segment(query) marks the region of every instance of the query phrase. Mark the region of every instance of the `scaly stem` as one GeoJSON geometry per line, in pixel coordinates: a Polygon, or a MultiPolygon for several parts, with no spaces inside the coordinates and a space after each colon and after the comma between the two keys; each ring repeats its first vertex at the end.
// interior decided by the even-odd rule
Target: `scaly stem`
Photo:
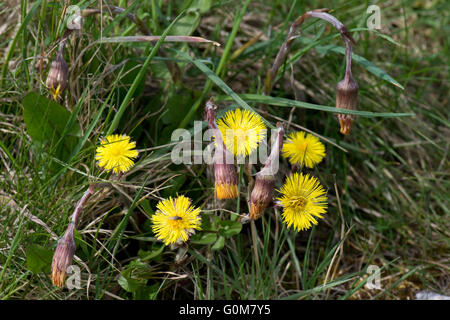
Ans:
{"type": "Polygon", "coordinates": [[[231,220],[236,220],[240,214],[240,194],[241,182],[243,178],[244,164],[240,164],[238,183],[238,189],[237,206],[237,210],[236,208],[237,215],[233,215],[231,216],[231,220]]]}
{"type": "Polygon", "coordinates": [[[272,68],[267,71],[264,89],[264,94],[269,95],[272,90],[275,78],[281,65],[284,61],[291,47],[293,42],[297,37],[295,34],[297,29],[302,25],[305,20],[312,17],[321,19],[326,21],[333,25],[340,33],[342,38],[346,45],[347,66],[351,68],[351,62],[348,64],[349,56],[351,61],[352,44],[356,44],[348,30],[340,21],[333,16],[327,13],[328,9],[324,8],[306,12],[295,20],[291,26],[287,38],[280,48],[274,61],[272,68]]]}

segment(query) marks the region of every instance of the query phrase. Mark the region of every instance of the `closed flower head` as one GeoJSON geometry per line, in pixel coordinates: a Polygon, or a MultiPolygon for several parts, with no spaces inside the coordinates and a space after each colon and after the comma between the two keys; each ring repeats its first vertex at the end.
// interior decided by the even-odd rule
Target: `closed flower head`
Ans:
{"type": "Polygon", "coordinates": [[[238,180],[236,169],[234,165],[234,156],[227,149],[224,143],[220,130],[219,130],[215,121],[214,108],[216,107],[212,98],[206,103],[206,119],[210,127],[214,132],[216,144],[216,148],[213,160],[214,166],[215,188],[215,197],[220,200],[238,198],[238,190],[237,186],[238,180]]]}
{"type": "Polygon", "coordinates": [[[101,140],[101,145],[96,150],[96,160],[98,160],[98,165],[108,171],[112,171],[116,174],[123,173],[129,170],[134,164],[134,159],[138,156],[138,152],[135,148],[136,146],[135,142],[130,142],[130,137],[125,135],[110,135],[101,140]]]}
{"type": "Polygon", "coordinates": [[[281,197],[277,198],[280,204],[283,208],[282,218],[289,228],[292,226],[299,231],[309,229],[313,224],[317,224],[317,218],[323,218],[322,214],[326,213],[327,207],[327,199],[326,192],[317,179],[306,174],[306,175],[295,173],[289,176],[279,192],[281,193],[281,197]]]}
{"type": "Polygon", "coordinates": [[[316,164],[320,163],[325,156],[325,147],[318,138],[310,134],[301,131],[289,134],[288,138],[284,143],[282,149],[282,155],[284,158],[288,158],[291,164],[297,164],[301,166],[305,166],[309,168],[313,168],[316,164]]]}
{"type": "Polygon", "coordinates": [[[157,211],[152,218],[153,225],[152,229],[158,239],[163,241],[166,246],[177,242],[186,242],[191,234],[195,232],[195,229],[200,230],[201,221],[200,212],[200,208],[196,208],[191,205],[190,199],[184,196],[179,196],[174,199],[171,197],[159,202],[157,206],[157,211]]]}
{"type": "Polygon", "coordinates": [[[279,161],[279,156],[280,148],[283,142],[284,129],[282,123],[277,123],[278,133],[270,155],[263,169],[256,174],[255,184],[250,197],[250,209],[249,218],[255,220],[259,219],[268,205],[272,202],[275,182],[275,172],[273,164],[279,161]]]}
{"type": "Polygon", "coordinates": [[[65,282],[66,276],[66,271],[68,267],[72,264],[72,261],[76,248],[73,236],[73,225],[70,225],[63,237],[58,241],[57,247],[54,254],[52,264],[52,283],[56,286],[63,287],[65,282]]]}
{"type": "Polygon", "coordinates": [[[62,93],[65,89],[67,85],[68,77],[68,66],[64,58],[64,47],[62,46],[58,52],[55,58],[52,62],[46,81],[46,85],[52,94],[54,100],[57,100],[62,93]]]}
{"type": "Polygon", "coordinates": [[[234,164],[220,163],[214,163],[215,187],[215,197],[220,200],[227,199],[233,199],[238,197],[238,187],[237,189],[238,178],[236,170],[234,164]]]}
{"type": "MultiPolygon", "coordinates": [[[[346,46],[346,67],[345,76],[343,80],[339,82],[337,86],[336,103],[336,108],[351,110],[355,110],[356,108],[357,102],[358,86],[356,82],[353,78],[352,69],[352,41],[349,39],[344,39],[346,46]]],[[[349,114],[338,114],[338,117],[340,125],[340,132],[345,135],[350,134],[354,120],[354,116],[349,114]]]]}
{"type": "Polygon", "coordinates": [[[258,147],[258,143],[265,137],[266,132],[266,128],[260,116],[253,112],[247,110],[235,109],[226,113],[222,118],[218,120],[217,125],[222,135],[226,148],[236,156],[247,156],[253,152],[258,147]]]}
{"type": "MultiPolygon", "coordinates": [[[[339,108],[351,110],[355,110],[357,103],[358,85],[350,75],[343,80],[338,83],[337,88],[336,104],[336,108],[339,108]]],[[[340,132],[345,135],[350,134],[354,120],[354,116],[349,114],[338,114],[338,117],[340,125],[340,132]]]]}
{"type": "Polygon", "coordinates": [[[275,179],[273,175],[269,175],[257,174],[255,181],[255,185],[252,191],[250,199],[250,210],[249,217],[254,220],[259,219],[268,205],[272,202],[275,179]]]}

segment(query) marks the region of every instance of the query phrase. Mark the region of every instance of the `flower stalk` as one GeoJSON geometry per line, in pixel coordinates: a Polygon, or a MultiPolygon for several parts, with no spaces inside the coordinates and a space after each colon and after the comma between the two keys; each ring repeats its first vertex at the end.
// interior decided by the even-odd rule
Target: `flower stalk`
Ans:
{"type": "Polygon", "coordinates": [[[64,286],[66,277],[66,270],[72,263],[72,262],[76,247],[74,240],[74,233],[79,217],[86,202],[90,196],[94,193],[95,189],[99,184],[91,184],[78,202],[72,215],[71,220],[64,234],[58,242],[52,261],[52,282],[55,286],[62,287],[64,286]]]}
{"type": "MultiPolygon", "coordinates": [[[[280,48],[274,61],[272,68],[267,71],[264,88],[264,95],[270,95],[273,87],[274,80],[281,65],[285,60],[294,40],[299,36],[296,33],[298,28],[309,18],[318,18],[328,22],[334,26],[340,33],[346,47],[346,67],[345,78],[337,85],[336,108],[340,108],[354,110],[357,103],[357,98],[358,86],[353,78],[351,69],[352,63],[352,46],[357,44],[346,27],[336,18],[327,12],[326,8],[309,11],[298,17],[292,24],[289,30],[287,38],[280,48]]],[[[354,115],[342,114],[338,114],[338,118],[341,126],[340,132],[346,135],[350,133],[354,119],[354,115]]]]}

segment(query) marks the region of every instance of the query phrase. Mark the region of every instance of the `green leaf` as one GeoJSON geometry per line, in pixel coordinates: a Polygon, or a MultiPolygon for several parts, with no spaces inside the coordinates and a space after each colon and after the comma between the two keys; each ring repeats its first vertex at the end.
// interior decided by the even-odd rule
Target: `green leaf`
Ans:
{"type": "Polygon", "coordinates": [[[225,220],[224,221],[220,221],[219,226],[219,233],[225,237],[230,237],[240,233],[242,229],[242,225],[239,221],[235,221],[225,220]]]}
{"type": "Polygon", "coordinates": [[[219,236],[218,240],[217,240],[211,248],[213,250],[219,250],[223,249],[225,242],[225,237],[223,236],[219,236]]]}
{"type": "Polygon", "coordinates": [[[160,255],[163,251],[165,246],[161,244],[158,244],[158,247],[154,249],[149,251],[139,250],[138,253],[139,258],[140,256],[141,261],[146,261],[151,260],[160,255]]]}
{"type": "Polygon", "coordinates": [[[36,274],[44,270],[44,272],[48,273],[50,272],[53,254],[53,251],[44,248],[36,244],[32,244],[31,246],[27,248],[26,253],[26,263],[27,269],[31,271],[36,274]]]}
{"type": "Polygon", "coordinates": [[[139,259],[132,260],[121,273],[118,282],[121,287],[128,292],[135,292],[151,278],[152,274],[151,270],[149,265],[138,258],[139,259]]]}
{"type": "Polygon", "coordinates": [[[212,0],[185,0],[181,8],[182,10],[191,8],[199,9],[200,13],[205,13],[210,10],[212,4],[212,0]]]}
{"type": "MultiPolygon", "coordinates": [[[[61,105],[35,92],[30,92],[23,98],[23,114],[26,127],[28,133],[35,142],[42,144],[47,142],[54,144],[62,138],[65,129],[71,117],[71,113],[61,105]]],[[[63,148],[63,153],[56,154],[55,156],[62,160],[68,157],[81,136],[81,131],[78,123],[74,122],[71,128],[68,128],[66,136],[61,144],[63,148]]]]}
{"type": "Polygon", "coordinates": [[[186,12],[185,16],[180,19],[173,27],[169,34],[174,35],[180,35],[187,36],[192,34],[198,26],[200,21],[200,15],[198,10],[190,8],[186,12]]]}
{"type": "Polygon", "coordinates": [[[194,244],[198,244],[203,245],[211,244],[215,242],[216,242],[218,237],[216,233],[206,233],[202,232],[204,233],[199,233],[192,236],[190,242],[194,244]]]}
{"type": "Polygon", "coordinates": [[[158,294],[160,290],[160,284],[156,283],[154,285],[148,286],[142,285],[137,288],[138,289],[133,292],[133,299],[138,300],[156,300],[158,294]]]}
{"type": "Polygon", "coordinates": [[[185,117],[189,110],[189,106],[194,102],[194,100],[191,93],[190,93],[185,90],[179,90],[175,91],[171,91],[169,94],[169,97],[166,104],[165,110],[167,110],[161,118],[164,124],[177,124],[185,117]]]}
{"type": "Polygon", "coordinates": [[[141,282],[137,280],[125,276],[121,274],[118,280],[117,280],[119,284],[122,288],[128,292],[134,292],[138,289],[141,284],[141,282]]]}

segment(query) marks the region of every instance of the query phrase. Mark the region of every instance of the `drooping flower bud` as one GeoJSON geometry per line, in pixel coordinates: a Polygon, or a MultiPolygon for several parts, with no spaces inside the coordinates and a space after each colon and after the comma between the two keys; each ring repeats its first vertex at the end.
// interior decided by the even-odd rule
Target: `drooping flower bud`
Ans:
{"type": "Polygon", "coordinates": [[[214,162],[215,186],[215,197],[218,199],[233,199],[238,197],[238,190],[237,186],[238,182],[238,178],[235,166],[231,164],[223,163],[218,163],[214,162]]]}
{"type": "Polygon", "coordinates": [[[233,199],[238,197],[238,178],[235,165],[234,164],[234,156],[226,148],[220,130],[219,130],[215,121],[215,117],[213,108],[214,104],[211,98],[206,104],[206,117],[209,124],[210,128],[214,130],[214,134],[216,145],[215,153],[213,158],[215,182],[215,197],[218,199],[233,199]]]}
{"type": "Polygon", "coordinates": [[[275,180],[276,170],[274,164],[279,158],[279,153],[282,145],[284,130],[281,123],[277,123],[278,131],[277,139],[273,145],[271,153],[267,160],[264,168],[256,174],[255,184],[250,197],[250,209],[249,218],[255,220],[259,219],[268,205],[272,202],[275,180]]]}
{"type": "Polygon", "coordinates": [[[255,220],[259,219],[263,213],[265,209],[271,202],[273,198],[273,193],[275,180],[274,176],[270,175],[257,174],[255,181],[255,185],[252,191],[250,199],[250,209],[249,218],[255,220]]]}
{"type": "MultiPolygon", "coordinates": [[[[346,67],[345,76],[343,80],[338,83],[337,87],[336,104],[336,108],[340,108],[350,110],[355,110],[357,103],[358,86],[356,82],[353,78],[352,71],[352,42],[353,44],[352,38],[348,38],[344,37],[344,41],[346,45],[346,67]]],[[[354,115],[346,114],[338,114],[338,117],[340,125],[340,132],[345,135],[351,134],[350,133],[353,125],[354,115]]]]}
{"type": "Polygon", "coordinates": [[[51,92],[55,101],[59,97],[67,86],[68,78],[68,66],[64,58],[64,51],[65,41],[62,41],[57,54],[51,65],[50,70],[47,77],[46,85],[51,92]]]}
{"type": "MultiPolygon", "coordinates": [[[[355,110],[357,103],[358,86],[352,77],[346,78],[338,83],[337,88],[336,104],[336,108],[341,108],[351,110],[355,110]]],[[[346,114],[338,114],[338,117],[340,125],[340,132],[343,134],[348,135],[351,131],[354,118],[354,115],[346,114]]]]}
{"type": "Polygon", "coordinates": [[[72,261],[76,248],[74,240],[74,225],[71,223],[67,229],[63,237],[59,240],[53,257],[52,266],[52,283],[56,286],[63,287],[65,282],[66,276],[66,271],[68,267],[72,264],[72,261]]]}

